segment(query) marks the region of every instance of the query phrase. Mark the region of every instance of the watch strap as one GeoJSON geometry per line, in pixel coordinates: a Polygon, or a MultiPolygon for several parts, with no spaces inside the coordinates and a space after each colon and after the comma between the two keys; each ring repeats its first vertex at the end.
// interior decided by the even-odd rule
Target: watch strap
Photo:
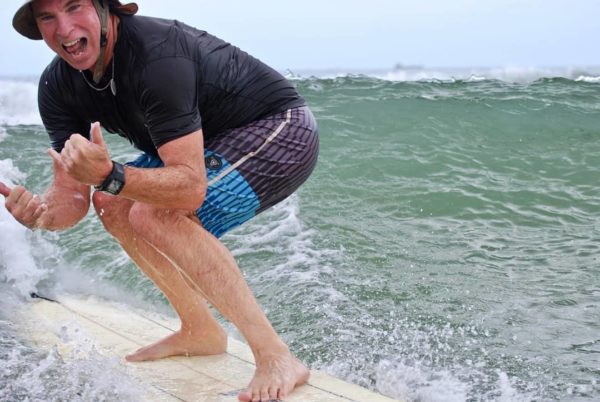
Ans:
{"type": "Polygon", "coordinates": [[[118,162],[112,161],[113,165],[112,169],[110,173],[102,183],[101,185],[95,187],[96,190],[103,191],[111,194],[116,195],[120,193],[125,184],[125,175],[124,166],[118,162]]]}

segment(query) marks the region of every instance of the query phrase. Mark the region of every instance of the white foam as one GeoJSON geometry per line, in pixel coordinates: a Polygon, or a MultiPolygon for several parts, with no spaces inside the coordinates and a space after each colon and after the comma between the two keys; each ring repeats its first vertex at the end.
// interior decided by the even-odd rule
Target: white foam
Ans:
{"type": "Polygon", "coordinates": [[[566,68],[539,68],[529,67],[507,66],[508,67],[488,68],[470,68],[416,69],[405,70],[401,69],[393,70],[382,76],[380,78],[396,81],[433,81],[454,82],[458,80],[470,82],[478,82],[486,80],[498,80],[508,82],[515,82],[519,83],[532,82],[542,78],[562,77],[564,78],[573,79],[573,70],[566,68]]]}
{"type": "Polygon", "coordinates": [[[403,400],[427,402],[465,402],[468,398],[469,387],[453,374],[446,370],[435,370],[415,364],[409,365],[401,363],[393,363],[389,361],[381,361],[376,372],[377,390],[381,393],[399,399],[403,400]]]}
{"type": "Polygon", "coordinates": [[[99,401],[104,400],[135,401],[142,400],[142,388],[132,377],[128,376],[117,358],[108,358],[98,353],[93,341],[76,320],[66,322],[56,322],[56,329],[51,329],[71,348],[67,355],[61,355],[55,346],[47,355],[41,357],[37,354],[27,353],[25,347],[19,343],[13,345],[5,359],[0,360],[0,370],[7,372],[20,374],[0,389],[0,400],[11,400],[15,394],[32,401],[53,400],[99,401]]]}
{"type": "MultiPolygon", "coordinates": [[[[31,291],[37,291],[36,284],[48,275],[48,270],[38,266],[35,257],[41,253],[48,253],[49,244],[38,235],[33,233],[17,222],[4,207],[5,198],[0,196],[0,279],[10,284],[20,296],[27,297],[31,291]]],[[[13,164],[11,160],[0,160],[0,181],[12,187],[15,181],[21,180],[24,176],[13,164]]]]}
{"type": "Polygon", "coordinates": [[[600,76],[578,76],[580,77],[576,78],[576,81],[581,82],[596,83],[600,83],[600,76]]]}
{"type": "MultiPolygon", "coordinates": [[[[56,282],[52,290],[58,294],[74,294],[90,296],[91,295],[100,297],[104,299],[117,301],[133,307],[144,308],[149,308],[149,301],[144,299],[138,292],[126,288],[121,284],[112,282],[104,279],[100,269],[93,270],[93,273],[85,272],[82,267],[75,264],[62,264],[53,270],[53,276],[56,282]]],[[[151,307],[156,311],[167,314],[172,314],[170,307],[157,303],[153,303],[151,307]]],[[[116,262],[122,266],[130,260],[123,251],[122,257],[118,257],[116,262]]],[[[159,299],[158,290],[146,277],[142,276],[142,280],[147,282],[149,286],[156,290],[157,295],[155,299],[159,299]]]]}
{"type": "Polygon", "coordinates": [[[488,79],[484,76],[472,75],[465,81],[472,82],[481,82],[486,80],[488,79]]]}
{"type": "Polygon", "coordinates": [[[500,391],[500,398],[497,400],[500,402],[510,402],[525,401],[522,395],[517,392],[513,386],[507,374],[499,371],[498,374],[498,388],[500,391]]]}
{"type": "Polygon", "coordinates": [[[0,81],[0,125],[8,126],[13,125],[41,125],[42,123],[38,110],[37,99],[38,86],[36,82],[28,81],[8,80],[4,79],[0,81]]]}
{"type": "Polygon", "coordinates": [[[370,70],[363,71],[338,69],[330,70],[299,71],[298,73],[288,73],[287,77],[291,79],[304,79],[308,78],[333,79],[343,77],[366,76],[390,81],[411,82],[419,81],[432,82],[454,82],[458,81],[477,82],[487,80],[496,80],[514,83],[530,83],[543,78],[561,78],[589,82],[598,82],[598,75],[600,75],[600,66],[584,67],[551,67],[543,68],[539,67],[519,66],[488,67],[476,68],[436,68],[416,66],[399,66],[392,69],[370,70]]]}
{"type": "Polygon", "coordinates": [[[419,70],[415,69],[405,70],[392,70],[380,75],[379,74],[375,75],[376,78],[380,78],[385,80],[406,82],[417,81],[437,81],[452,82],[456,80],[455,77],[456,74],[451,71],[435,70],[429,70],[425,69],[419,70]]]}
{"type": "Polygon", "coordinates": [[[13,165],[13,161],[10,159],[6,159],[4,160],[0,160],[0,181],[2,181],[8,185],[14,185],[14,183],[21,180],[25,178],[25,174],[19,171],[19,169],[13,165]]]}
{"type": "Polygon", "coordinates": [[[471,364],[468,360],[467,365],[456,365],[449,368],[435,368],[428,364],[423,364],[417,359],[408,358],[408,362],[385,359],[380,362],[375,370],[376,388],[381,393],[401,400],[427,402],[463,402],[472,399],[474,394],[478,395],[478,400],[492,400],[500,402],[524,402],[539,399],[539,393],[535,386],[526,391],[519,390],[516,385],[519,379],[510,377],[504,372],[497,370],[493,376],[483,370],[484,363],[471,364]],[[482,384],[489,384],[489,390],[482,394],[479,389],[482,384]],[[493,382],[494,376],[498,379],[493,382]]]}
{"type": "MultiPolygon", "coordinates": [[[[284,259],[258,274],[253,280],[271,282],[274,278],[284,276],[292,280],[296,283],[315,283],[319,275],[329,273],[334,269],[325,262],[338,258],[339,250],[329,250],[315,246],[314,240],[317,233],[313,230],[307,229],[299,217],[299,201],[297,195],[293,195],[263,214],[257,219],[251,221],[230,236],[235,237],[237,243],[232,253],[237,257],[249,253],[260,252],[260,251],[284,255],[284,259]]],[[[328,286],[331,298],[336,298],[341,296],[328,286]]]]}

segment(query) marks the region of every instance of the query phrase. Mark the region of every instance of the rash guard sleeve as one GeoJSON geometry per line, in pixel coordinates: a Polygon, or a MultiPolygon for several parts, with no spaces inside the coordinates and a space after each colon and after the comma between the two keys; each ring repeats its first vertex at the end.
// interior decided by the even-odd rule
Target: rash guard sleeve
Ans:
{"type": "Polygon", "coordinates": [[[145,67],[140,84],[140,103],[144,113],[145,124],[156,148],[167,142],[194,132],[202,128],[202,122],[198,106],[198,101],[196,77],[196,67],[195,62],[183,57],[166,57],[151,62],[145,67]]]}
{"type": "Polygon", "coordinates": [[[51,147],[58,152],[61,152],[65,143],[73,133],[79,133],[86,137],[89,136],[89,124],[82,120],[76,117],[77,115],[69,105],[69,96],[67,91],[61,91],[57,84],[56,70],[58,67],[55,62],[48,67],[41,76],[38,88],[38,106],[42,121],[50,139],[51,147]]]}

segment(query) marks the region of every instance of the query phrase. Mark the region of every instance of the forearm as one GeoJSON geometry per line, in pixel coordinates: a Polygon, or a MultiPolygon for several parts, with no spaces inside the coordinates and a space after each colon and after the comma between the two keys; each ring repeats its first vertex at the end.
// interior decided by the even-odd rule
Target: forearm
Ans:
{"type": "Polygon", "coordinates": [[[36,223],[35,227],[42,229],[53,231],[61,230],[69,228],[81,221],[86,215],[89,209],[90,202],[89,193],[89,186],[82,186],[77,189],[51,186],[41,198],[42,201],[47,207],[36,223]]]}
{"type": "Polygon", "coordinates": [[[176,165],[159,168],[138,168],[125,166],[125,186],[119,195],[133,200],[142,202],[166,209],[174,209],[195,210],[201,206],[206,192],[206,177],[200,172],[185,165],[176,165]]]}
{"type": "MultiPolygon", "coordinates": [[[[164,167],[158,168],[139,168],[125,165],[124,172],[124,186],[120,189],[119,196],[165,209],[195,210],[202,205],[206,191],[206,171],[204,165],[204,150],[202,129],[170,141],[160,146],[157,150],[164,167]]],[[[122,181],[120,169],[114,171],[115,165],[110,159],[99,124],[93,123],[91,133],[92,142],[79,135],[74,135],[67,141],[61,154],[50,152],[57,166],[62,167],[70,178],[80,184],[85,183],[96,186],[104,185],[107,180],[110,184],[106,190],[117,191],[113,183],[122,181]]]]}

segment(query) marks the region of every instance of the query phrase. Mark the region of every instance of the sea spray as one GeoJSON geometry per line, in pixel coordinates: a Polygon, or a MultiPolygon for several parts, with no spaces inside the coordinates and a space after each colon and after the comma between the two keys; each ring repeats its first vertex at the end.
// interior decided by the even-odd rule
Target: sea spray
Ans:
{"type": "Polygon", "coordinates": [[[5,125],[41,125],[42,122],[37,107],[37,80],[12,80],[0,78],[0,126],[5,125]]]}
{"type": "MultiPolygon", "coordinates": [[[[129,376],[116,358],[108,358],[98,353],[91,338],[87,336],[77,322],[72,322],[57,323],[56,334],[61,336],[69,349],[63,355],[55,346],[47,353],[41,353],[32,348],[25,342],[18,339],[15,331],[11,334],[3,333],[2,359],[0,359],[0,400],[9,402],[25,400],[38,401],[103,401],[114,400],[134,402],[144,400],[141,385],[129,376]]],[[[24,331],[28,330],[17,326],[13,330],[24,331]]]]}

